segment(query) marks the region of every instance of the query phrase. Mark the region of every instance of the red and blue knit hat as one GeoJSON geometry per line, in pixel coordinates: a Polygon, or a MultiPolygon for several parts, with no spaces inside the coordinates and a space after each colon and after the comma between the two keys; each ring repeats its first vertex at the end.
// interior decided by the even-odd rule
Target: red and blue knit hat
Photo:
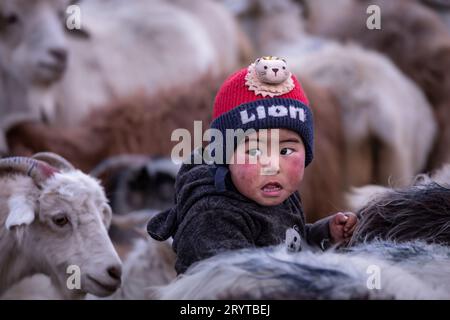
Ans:
{"type": "MultiPolygon", "coordinates": [[[[309,106],[309,102],[297,78],[289,72],[285,59],[269,56],[257,59],[254,63],[230,76],[220,88],[214,103],[213,120],[210,127],[220,130],[224,138],[226,134],[226,129],[241,129],[245,130],[252,129],[257,130],[262,129],[283,128],[291,130],[299,134],[303,141],[305,148],[305,167],[313,160],[313,116],[309,106]]],[[[224,155],[226,149],[224,145],[224,155]]]]}

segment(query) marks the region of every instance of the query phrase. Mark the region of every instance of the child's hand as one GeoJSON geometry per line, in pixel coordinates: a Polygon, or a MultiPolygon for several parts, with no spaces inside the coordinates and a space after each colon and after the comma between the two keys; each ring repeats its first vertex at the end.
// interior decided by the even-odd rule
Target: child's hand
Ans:
{"type": "Polygon", "coordinates": [[[357,224],[358,220],[356,215],[351,212],[347,212],[343,213],[338,211],[329,221],[329,227],[331,238],[332,243],[348,242],[350,239],[357,224]]]}

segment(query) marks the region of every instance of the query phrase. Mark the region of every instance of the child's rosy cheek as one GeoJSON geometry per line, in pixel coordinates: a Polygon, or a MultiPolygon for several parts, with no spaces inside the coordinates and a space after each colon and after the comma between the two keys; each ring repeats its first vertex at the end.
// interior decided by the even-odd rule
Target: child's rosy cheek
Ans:
{"type": "Polygon", "coordinates": [[[240,166],[238,172],[239,178],[244,179],[250,179],[258,175],[259,173],[258,165],[252,164],[241,164],[243,165],[238,165],[240,166]]]}
{"type": "Polygon", "coordinates": [[[298,174],[303,172],[304,170],[304,160],[300,157],[293,157],[287,161],[286,164],[286,171],[291,175],[298,175],[298,174]]]}

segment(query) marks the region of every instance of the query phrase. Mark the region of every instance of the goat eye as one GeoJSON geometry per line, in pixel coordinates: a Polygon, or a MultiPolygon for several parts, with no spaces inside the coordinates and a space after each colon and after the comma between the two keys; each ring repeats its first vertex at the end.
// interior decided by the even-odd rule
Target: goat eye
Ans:
{"type": "Polygon", "coordinates": [[[287,68],[284,66],[281,68],[284,70],[287,68]]]}
{"type": "Polygon", "coordinates": [[[66,225],[69,221],[67,217],[64,215],[58,215],[54,217],[53,216],[52,220],[54,224],[60,227],[62,227],[66,225]]]}
{"type": "Polygon", "coordinates": [[[264,66],[265,71],[267,69],[269,68],[266,66],[264,66]]]}

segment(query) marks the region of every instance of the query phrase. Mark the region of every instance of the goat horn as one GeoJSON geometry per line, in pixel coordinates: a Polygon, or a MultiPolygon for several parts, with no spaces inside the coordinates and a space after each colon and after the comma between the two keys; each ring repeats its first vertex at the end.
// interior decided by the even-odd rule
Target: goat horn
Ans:
{"type": "Polygon", "coordinates": [[[70,171],[75,170],[74,166],[67,160],[61,156],[57,154],[50,152],[40,152],[33,155],[32,158],[38,160],[43,161],[47,163],[52,166],[61,170],[65,170],[70,171]]]}
{"type": "Polygon", "coordinates": [[[0,171],[13,171],[23,173],[31,177],[36,184],[40,185],[47,179],[55,173],[60,171],[57,169],[46,163],[38,160],[24,157],[9,157],[11,158],[0,159],[0,171]]]}

